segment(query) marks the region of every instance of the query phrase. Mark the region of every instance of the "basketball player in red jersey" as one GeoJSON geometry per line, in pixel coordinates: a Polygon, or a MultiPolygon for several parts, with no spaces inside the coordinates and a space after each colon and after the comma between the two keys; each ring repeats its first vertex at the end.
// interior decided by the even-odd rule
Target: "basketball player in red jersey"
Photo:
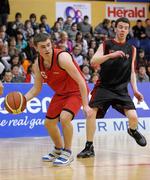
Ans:
{"type": "Polygon", "coordinates": [[[89,104],[93,111],[93,115],[87,119],[87,141],[84,149],[76,156],[79,158],[83,158],[95,156],[93,142],[94,134],[96,126],[96,118],[103,118],[108,108],[111,106],[118,111],[127,117],[129,121],[129,126],[128,131],[129,135],[133,137],[137,143],[141,146],[146,146],[147,143],[145,138],[142,134],[137,131],[138,119],[137,114],[135,110],[135,107],[128,93],[127,87],[129,82],[130,82],[135,96],[139,102],[143,100],[143,95],[138,91],[136,83],[135,69],[134,65],[136,56],[136,48],[130,45],[126,42],[126,38],[130,28],[130,21],[126,18],[119,18],[116,22],[116,35],[115,39],[111,40],[107,40],[102,43],[95,54],[91,60],[91,64],[95,65],[101,65],[100,78],[94,88],[92,92],[92,96],[89,104]]]}
{"type": "Polygon", "coordinates": [[[35,73],[35,81],[34,85],[25,96],[28,101],[38,94],[41,89],[43,80],[54,90],[55,94],[52,99],[48,108],[46,116],[45,125],[55,145],[54,150],[47,155],[43,156],[43,161],[52,161],[54,166],[65,166],[70,164],[73,160],[71,149],[72,138],[73,134],[73,129],[71,121],[74,117],[83,104],[83,109],[87,117],[91,116],[92,111],[88,104],[88,90],[87,85],[83,77],[79,68],[69,53],[64,51],[52,48],[50,37],[47,34],[41,33],[34,37],[34,43],[39,53],[39,56],[34,65],[35,73]],[[56,125],[60,121],[62,128],[64,140],[64,146],[63,144],[58,126],[56,125]]]}

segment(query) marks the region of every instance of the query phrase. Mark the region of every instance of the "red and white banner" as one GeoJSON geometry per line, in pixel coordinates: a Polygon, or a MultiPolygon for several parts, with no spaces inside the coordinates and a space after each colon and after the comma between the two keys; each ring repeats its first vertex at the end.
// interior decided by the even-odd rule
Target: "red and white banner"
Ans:
{"type": "Polygon", "coordinates": [[[125,17],[129,19],[130,20],[136,21],[138,19],[145,20],[147,17],[147,7],[144,3],[143,5],[141,4],[109,4],[107,5],[106,6],[106,18],[110,19],[115,20],[121,17],[125,17]]]}

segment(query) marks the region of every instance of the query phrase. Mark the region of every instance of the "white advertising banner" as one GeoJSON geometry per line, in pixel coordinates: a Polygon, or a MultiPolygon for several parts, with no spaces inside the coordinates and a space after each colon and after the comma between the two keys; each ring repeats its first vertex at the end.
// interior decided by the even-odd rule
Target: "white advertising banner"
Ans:
{"type": "Polygon", "coordinates": [[[65,20],[67,16],[71,16],[72,17],[74,22],[78,22],[82,21],[84,16],[87,15],[89,17],[89,21],[91,24],[91,4],[89,3],[67,2],[57,2],[56,5],[56,20],[59,17],[63,17],[64,19],[65,20]]]}
{"type": "MultiPolygon", "coordinates": [[[[127,118],[114,118],[106,119],[108,118],[105,118],[101,119],[97,119],[96,122],[96,130],[95,134],[97,135],[106,134],[122,133],[127,133],[127,130],[129,126],[129,122],[127,118]]],[[[72,121],[74,129],[74,134],[79,135],[85,135],[86,133],[86,120],[84,119],[79,119],[75,121],[72,121]]],[[[140,132],[145,133],[150,133],[150,117],[146,117],[148,118],[139,118],[138,124],[138,128],[140,132]]]]}
{"type": "Polygon", "coordinates": [[[121,17],[125,17],[129,19],[130,20],[136,21],[138,19],[145,20],[146,17],[147,19],[147,8],[146,4],[133,4],[129,3],[131,4],[127,4],[121,3],[123,4],[107,4],[106,7],[106,18],[113,20],[115,20],[121,17]]]}

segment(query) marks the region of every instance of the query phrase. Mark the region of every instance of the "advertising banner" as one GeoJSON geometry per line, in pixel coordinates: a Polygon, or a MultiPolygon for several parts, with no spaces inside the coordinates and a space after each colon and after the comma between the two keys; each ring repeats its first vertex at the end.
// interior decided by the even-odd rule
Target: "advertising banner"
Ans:
{"type": "Polygon", "coordinates": [[[106,18],[113,20],[115,20],[121,17],[125,17],[132,21],[136,21],[138,19],[145,20],[147,17],[147,8],[146,4],[131,4],[131,3],[129,4],[125,3],[127,4],[121,3],[123,4],[117,3],[115,4],[106,4],[106,18]]]}
{"type": "Polygon", "coordinates": [[[56,2],[56,20],[59,17],[63,17],[65,21],[67,16],[71,16],[72,17],[74,22],[78,22],[82,21],[85,15],[87,15],[89,17],[89,21],[91,24],[91,4],[89,3],[83,3],[79,2],[81,3],[75,2],[56,2]]]}
{"type": "MultiPolygon", "coordinates": [[[[15,91],[19,91],[24,94],[32,87],[32,84],[4,84],[4,94],[0,98],[0,138],[13,137],[20,137],[43,136],[48,136],[47,132],[44,126],[45,115],[47,111],[47,108],[51,99],[53,95],[53,91],[45,84],[44,84],[41,92],[38,96],[34,98],[29,102],[27,103],[27,107],[23,113],[17,115],[13,115],[7,112],[4,108],[4,99],[6,95],[10,92],[15,91]]],[[[115,110],[110,108],[106,114],[105,118],[97,120],[97,133],[101,132],[113,132],[126,131],[128,124],[128,122],[126,118],[115,110]]],[[[139,122],[139,126],[143,131],[150,132],[150,98],[149,94],[150,90],[150,83],[139,83],[138,86],[139,90],[145,97],[144,101],[138,104],[136,98],[131,95],[135,104],[140,121],[139,122]]],[[[74,133],[79,134],[85,132],[85,117],[83,113],[81,109],[73,121],[73,124],[75,129],[74,133]]],[[[93,84],[89,84],[91,90],[93,88],[93,84]]],[[[132,95],[130,86],[129,85],[129,90],[132,95]]]]}

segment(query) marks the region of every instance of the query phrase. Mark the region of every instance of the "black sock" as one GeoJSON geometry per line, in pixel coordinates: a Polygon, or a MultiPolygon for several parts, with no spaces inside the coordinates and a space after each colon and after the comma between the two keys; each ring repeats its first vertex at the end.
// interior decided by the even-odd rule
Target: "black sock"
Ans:
{"type": "Polygon", "coordinates": [[[130,129],[131,133],[133,133],[137,130],[135,129],[133,129],[129,128],[129,131],[130,129]]]}
{"type": "Polygon", "coordinates": [[[87,141],[86,144],[87,149],[89,146],[90,148],[92,144],[93,146],[93,142],[91,141],[87,141]]]}

